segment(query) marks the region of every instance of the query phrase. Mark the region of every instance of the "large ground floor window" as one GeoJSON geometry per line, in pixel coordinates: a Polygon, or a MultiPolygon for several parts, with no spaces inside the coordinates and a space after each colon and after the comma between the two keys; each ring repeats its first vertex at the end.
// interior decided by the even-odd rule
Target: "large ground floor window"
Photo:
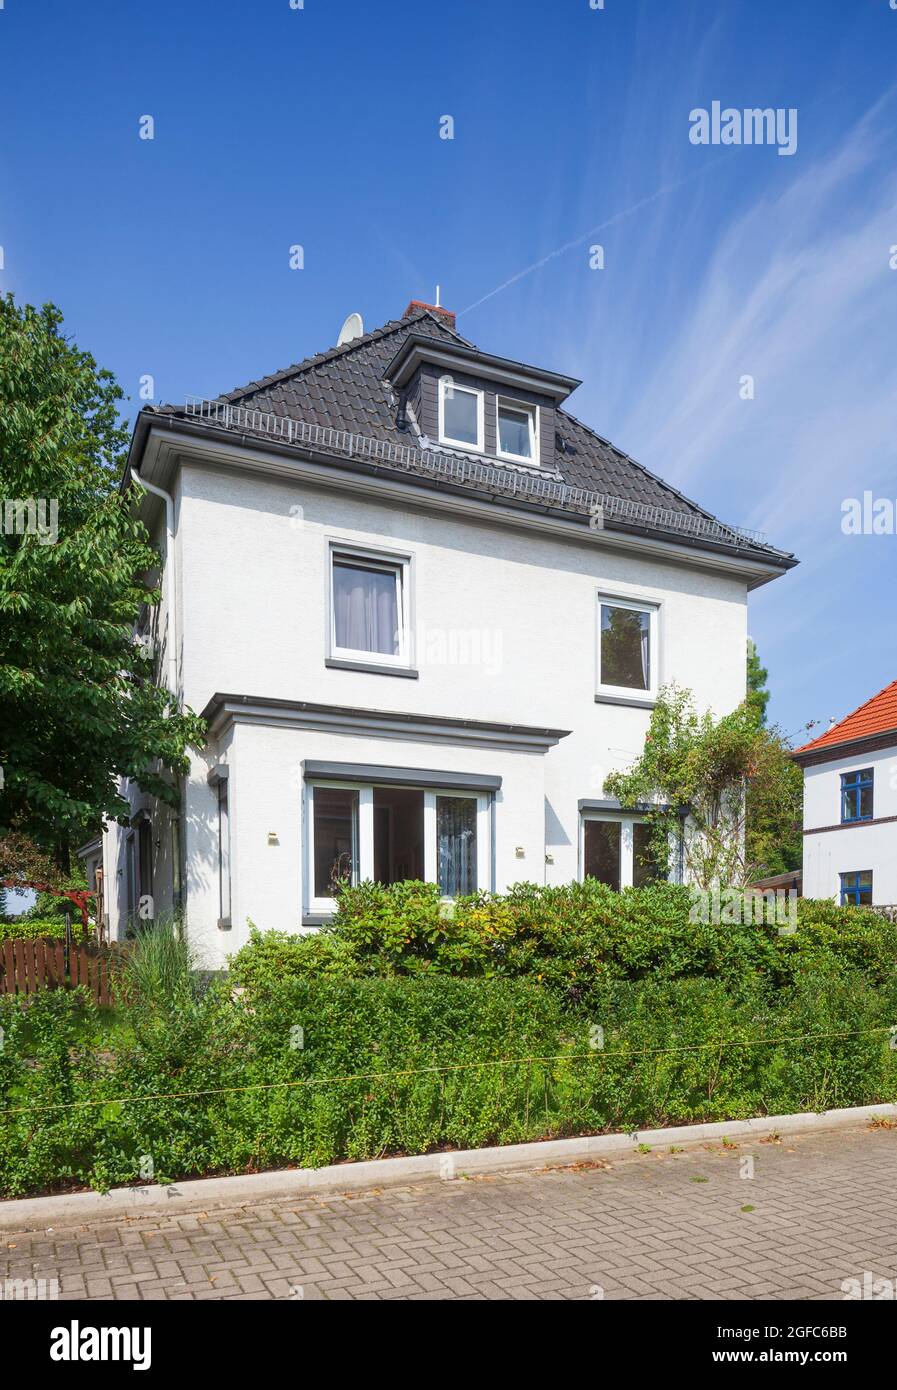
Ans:
{"type": "Polygon", "coordinates": [[[386,885],[414,878],[437,883],[443,895],[456,896],[491,887],[491,798],[487,793],[399,786],[316,782],[307,784],[306,819],[309,881],[308,908],[312,913],[332,911],[336,886],[344,881],[352,884],[371,879],[386,885]]]}
{"type": "Polygon", "coordinates": [[[595,878],[617,891],[628,886],[642,887],[661,876],[652,848],[650,828],[646,821],[631,816],[608,814],[584,814],[581,823],[581,854],[582,876],[595,878]]]}

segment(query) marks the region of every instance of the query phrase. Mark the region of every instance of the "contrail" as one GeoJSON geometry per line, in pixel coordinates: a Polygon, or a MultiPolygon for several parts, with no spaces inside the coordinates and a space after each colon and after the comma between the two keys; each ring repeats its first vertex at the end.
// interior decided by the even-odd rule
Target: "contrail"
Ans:
{"type": "Polygon", "coordinates": [[[458,312],[457,317],[462,317],[523,278],[533,273],[548,263],[580,245],[595,234],[612,226],[677,189],[699,177],[724,160],[727,156],[720,156],[697,170],[661,188],[547,254],[458,312]]]}

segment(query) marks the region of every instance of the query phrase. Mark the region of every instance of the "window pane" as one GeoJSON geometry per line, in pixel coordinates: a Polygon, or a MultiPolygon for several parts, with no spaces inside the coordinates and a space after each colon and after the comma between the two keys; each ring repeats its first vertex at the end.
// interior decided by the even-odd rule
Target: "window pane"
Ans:
{"type": "Polygon", "coordinates": [[[442,895],[453,896],[475,892],[477,884],[477,801],[472,798],[450,797],[436,797],[436,810],[438,882],[442,895]]]}
{"type": "Polygon", "coordinates": [[[650,690],[650,614],[642,611],[601,604],[600,684],[642,690],[650,690]]]}
{"type": "Polygon", "coordinates": [[[443,427],[445,437],[477,446],[479,442],[478,435],[478,397],[473,393],[455,386],[447,386],[443,388],[443,427]]]}
{"type": "Polygon", "coordinates": [[[584,876],[595,878],[616,890],[620,888],[621,843],[621,826],[619,822],[588,820],[584,822],[584,876]]]}
{"type": "Polygon", "coordinates": [[[399,570],[370,568],[344,559],[333,558],[333,590],[335,643],[338,648],[398,656],[400,650],[399,613],[399,570]]]}
{"type": "Polygon", "coordinates": [[[643,822],[634,822],[633,827],[633,884],[637,887],[645,886],[662,877],[662,871],[656,860],[651,838],[651,831],[649,825],[643,822]]]}
{"type": "Polygon", "coordinates": [[[871,819],[873,813],[872,809],[873,791],[871,784],[861,787],[859,794],[859,810],[858,814],[860,819],[871,819]]]}
{"type": "Polygon", "coordinates": [[[373,793],[374,837],[374,877],[377,882],[390,884],[411,879],[424,879],[424,793],[417,790],[375,787],[373,793]]]}
{"type": "Polygon", "coordinates": [[[532,456],[530,427],[531,417],[527,412],[500,407],[498,413],[499,437],[499,448],[500,452],[528,458],[532,456]]]}
{"type": "Polygon", "coordinates": [[[354,884],[358,878],[357,828],[358,824],[358,791],[318,787],[313,792],[314,816],[314,892],[316,897],[331,897],[336,884],[347,879],[354,884]]]}

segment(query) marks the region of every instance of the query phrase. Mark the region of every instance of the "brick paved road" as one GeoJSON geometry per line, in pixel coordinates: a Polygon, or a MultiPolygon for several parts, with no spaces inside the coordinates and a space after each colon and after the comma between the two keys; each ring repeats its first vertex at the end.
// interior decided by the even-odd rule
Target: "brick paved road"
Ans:
{"type": "Polygon", "coordinates": [[[841,1281],[869,1270],[877,1277],[897,1278],[897,1131],[880,1128],[671,1154],[662,1150],[601,1165],[427,1184],[337,1196],[307,1196],[207,1213],[147,1216],[30,1234],[0,1233],[0,1278],[59,1278],[61,1298],[136,1299],[589,1299],[601,1286],[607,1299],[841,1299],[841,1281]],[[754,1179],[739,1176],[746,1156],[754,1158],[754,1179]]]}

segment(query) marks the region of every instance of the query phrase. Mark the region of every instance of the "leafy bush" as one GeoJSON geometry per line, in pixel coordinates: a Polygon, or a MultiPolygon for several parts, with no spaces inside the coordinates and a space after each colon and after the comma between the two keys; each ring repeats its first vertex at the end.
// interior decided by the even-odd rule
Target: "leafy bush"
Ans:
{"type": "Polygon", "coordinates": [[[690,922],[686,891],[667,884],[616,894],[591,881],[559,889],[520,885],[502,898],[479,895],[458,901],[449,917],[430,886],[361,887],[342,894],[335,926],[306,937],[254,931],[229,977],[199,988],[176,923],[139,937],[122,983],[127,1027],[113,1032],[82,992],[44,992],[26,1001],[0,997],[0,1195],[93,1184],[101,1189],[113,1184],[295,1164],[304,1165],[588,1133],[862,1104],[897,1099],[897,1055],[887,1044],[897,1013],[897,927],[871,912],[806,901],[791,936],[766,925],[717,926],[690,922]]]}
{"type": "Polygon", "coordinates": [[[249,943],[232,959],[235,982],[251,989],[285,978],[450,975],[470,977],[530,977],[547,983],[570,1003],[585,1003],[601,983],[613,980],[719,978],[735,994],[790,988],[807,970],[816,974],[856,968],[872,985],[889,982],[897,968],[897,925],[868,910],[806,900],[799,901],[796,932],[784,933],[774,924],[691,922],[692,896],[687,888],[666,883],[616,893],[594,879],[558,887],[516,885],[504,896],[480,894],[456,900],[451,917],[444,912],[436,886],[413,882],[386,886],[368,883],[340,892],[334,923],[324,931],[300,936],[253,930],[249,943]]]}
{"type": "MultiPolygon", "coordinates": [[[[65,937],[66,925],[64,918],[53,919],[26,919],[16,918],[6,921],[0,921],[0,940],[19,940],[45,938],[61,939],[65,937]]],[[[80,929],[80,919],[75,928],[76,932],[80,929]]]]}
{"type": "Polygon", "coordinates": [[[243,1172],[284,1165],[315,1166],[331,1162],[569,1135],[892,1100],[897,1096],[897,1055],[888,1048],[888,1029],[897,1009],[897,985],[874,990],[854,972],[837,979],[808,975],[775,1005],[762,992],[735,1000],[719,978],[608,980],[593,994],[593,1013],[570,1009],[548,985],[531,980],[428,978],[290,979],[234,999],[227,982],[216,982],[185,1011],[111,1054],[91,1042],[96,1018],[91,1002],[76,992],[38,994],[27,1007],[0,998],[5,1045],[0,1055],[0,1193],[7,1195],[88,1184],[99,1186],[214,1172],[243,1172]],[[603,1048],[593,1049],[596,1025],[604,1030],[603,1048]]]}

